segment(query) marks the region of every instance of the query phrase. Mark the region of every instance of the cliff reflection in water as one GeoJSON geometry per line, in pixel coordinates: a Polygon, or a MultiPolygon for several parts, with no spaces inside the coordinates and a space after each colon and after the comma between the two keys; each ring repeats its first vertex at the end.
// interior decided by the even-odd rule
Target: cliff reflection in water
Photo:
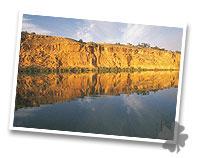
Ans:
{"type": "Polygon", "coordinates": [[[39,106],[42,104],[48,104],[66,101],[84,97],[85,96],[108,95],[130,94],[134,93],[146,95],[151,91],[155,91],[172,87],[177,87],[178,83],[179,76],[177,71],[145,71],[147,72],[124,73],[104,73],[98,74],[94,73],[72,74],[68,73],[60,74],[54,74],[32,75],[19,75],[17,82],[16,109],[24,107],[28,107],[39,106]]]}

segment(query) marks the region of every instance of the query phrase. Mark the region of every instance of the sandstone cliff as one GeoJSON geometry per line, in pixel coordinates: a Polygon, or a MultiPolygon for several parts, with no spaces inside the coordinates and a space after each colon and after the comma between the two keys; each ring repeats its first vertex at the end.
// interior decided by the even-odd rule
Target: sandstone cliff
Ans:
{"type": "Polygon", "coordinates": [[[62,69],[75,67],[82,68],[86,68],[91,69],[103,67],[108,68],[127,68],[158,69],[179,69],[180,57],[180,53],[170,51],[151,48],[145,48],[136,46],[113,44],[98,44],[90,42],[90,43],[79,42],[72,39],[60,37],[31,34],[27,33],[22,35],[21,42],[19,62],[19,69],[33,68],[46,69],[62,69]]]}

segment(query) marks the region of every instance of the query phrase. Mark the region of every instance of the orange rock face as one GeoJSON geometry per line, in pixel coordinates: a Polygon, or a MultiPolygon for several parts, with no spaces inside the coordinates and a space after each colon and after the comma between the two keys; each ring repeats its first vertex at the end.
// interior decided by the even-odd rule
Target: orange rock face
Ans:
{"type": "Polygon", "coordinates": [[[135,46],[112,44],[106,44],[86,43],[75,41],[76,40],[66,38],[32,34],[27,34],[23,36],[21,42],[19,62],[19,68],[27,68],[34,67],[42,69],[46,68],[51,69],[63,69],[71,67],[85,68],[92,69],[100,67],[115,68],[115,67],[124,68],[129,68],[156,69],[179,69],[180,61],[180,53],[170,51],[151,48],[144,48],[135,46]]]}

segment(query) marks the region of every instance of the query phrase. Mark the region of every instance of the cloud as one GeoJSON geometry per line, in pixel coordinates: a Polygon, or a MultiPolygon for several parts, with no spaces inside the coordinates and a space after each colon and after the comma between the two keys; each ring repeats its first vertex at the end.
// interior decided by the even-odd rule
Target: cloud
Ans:
{"type": "Polygon", "coordinates": [[[93,41],[94,40],[93,36],[93,32],[92,34],[95,24],[91,23],[87,23],[89,24],[85,24],[84,26],[80,26],[77,30],[75,34],[75,38],[77,39],[81,39],[85,41],[93,41]]]}
{"type": "Polygon", "coordinates": [[[103,42],[115,43],[122,39],[120,38],[121,32],[122,24],[108,22],[96,21],[88,20],[84,20],[79,23],[79,27],[74,29],[75,33],[74,37],[77,39],[82,39],[85,41],[103,42]]]}
{"type": "Polygon", "coordinates": [[[36,34],[40,34],[51,35],[52,33],[52,32],[46,29],[41,28],[41,27],[36,25],[32,23],[32,20],[27,18],[23,18],[22,25],[22,31],[33,32],[38,33],[36,34]]]}
{"type": "Polygon", "coordinates": [[[138,42],[142,42],[147,41],[151,34],[153,28],[152,26],[140,25],[127,24],[127,26],[123,31],[122,29],[123,34],[122,37],[122,41],[125,43],[129,42],[137,44],[138,42]]]}
{"type": "Polygon", "coordinates": [[[103,42],[110,43],[124,43],[122,44],[130,43],[135,44],[144,43],[148,43],[152,46],[156,46],[170,50],[180,50],[182,42],[182,28],[169,27],[157,26],[137,24],[130,24],[115,22],[110,22],[91,20],[62,18],[48,17],[27,15],[23,17],[23,22],[22,29],[23,31],[34,32],[40,34],[44,34],[58,36],[62,36],[72,38],[77,40],[81,39],[87,42],[91,41],[105,43],[103,42]]]}
{"type": "Polygon", "coordinates": [[[178,28],[158,26],[145,25],[135,24],[137,25],[131,24],[127,24],[127,28],[126,26],[122,31],[123,33],[122,38],[122,42],[125,43],[131,43],[135,44],[142,43],[148,43],[153,46],[157,46],[159,47],[168,49],[173,50],[180,50],[181,46],[182,36],[182,29],[178,28]]]}

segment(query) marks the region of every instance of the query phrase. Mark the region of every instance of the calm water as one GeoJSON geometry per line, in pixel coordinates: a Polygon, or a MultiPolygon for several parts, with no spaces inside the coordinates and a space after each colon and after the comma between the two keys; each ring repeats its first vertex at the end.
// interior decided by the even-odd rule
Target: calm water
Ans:
{"type": "Polygon", "coordinates": [[[16,106],[14,122],[14,126],[21,127],[45,129],[50,129],[66,131],[71,131],[91,133],[99,133],[104,134],[137,137],[164,139],[173,139],[173,128],[175,116],[178,79],[178,72],[170,72],[164,71],[162,72],[121,73],[115,74],[111,73],[97,74],[92,73],[82,74],[60,74],[38,75],[31,76],[27,75],[20,75],[18,78],[16,101],[16,106]]]}

